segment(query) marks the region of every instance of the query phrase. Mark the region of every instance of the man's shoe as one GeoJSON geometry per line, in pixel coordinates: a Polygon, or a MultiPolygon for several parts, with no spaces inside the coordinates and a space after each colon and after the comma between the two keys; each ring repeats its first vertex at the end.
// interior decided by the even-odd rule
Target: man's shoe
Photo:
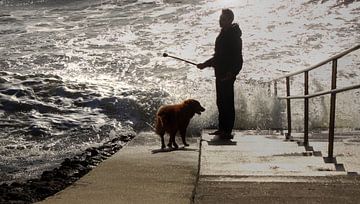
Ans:
{"type": "Polygon", "coordinates": [[[210,135],[218,135],[223,134],[223,131],[219,130],[216,130],[216,131],[208,133],[210,135]]]}
{"type": "Polygon", "coordinates": [[[219,135],[221,139],[228,140],[230,140],[234,138],[234,136],[230,133],[224,133],[219,135]]]}

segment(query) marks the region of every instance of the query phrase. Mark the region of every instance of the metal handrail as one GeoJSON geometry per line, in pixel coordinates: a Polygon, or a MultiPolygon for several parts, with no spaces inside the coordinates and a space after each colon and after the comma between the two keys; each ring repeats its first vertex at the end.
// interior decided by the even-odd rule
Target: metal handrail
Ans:
{"type": "Polygon", "coordinates": [[[310,71],[319,67],[325,64],[330,62],[335,59],[338,59],[358,49],[360,49],[360,44],[357,45],[342,52],[323,61],[317,64],[312,66],[305,69],[304,69],[291,73],[285,75],[274,79],[271,81],[277,81],[281,79],[282,79],[296,75],[303,73],[307,71],[310,71]]]}
{"type": "Polygon", "coordinates": [[[281,79],[286,79],[286,97],[278,97],[278,99],[286,99],[287,103],[287,119],[288,131],[286,135],[286,139],[289,139],[291,136],[291,99],[304,99],[304,145],[307,146],[309,145],[308,136],[309,112],[309,99],[315,97],[330,94],[330,109],[329,132],[328,154],[327,161],[334,161],[333,153],[334,139],[335,120],[335,116],[336,94],[342,92],[346,91],[360,88],[360,84],[345,87],[341,88],[336,88],[337,76],[337,63],[338,59],[360,48],[360,44],[355,46],[342,52],[319,63],[308,68],[284,75],[269,82],[274,82],[274,92],[277,97],[277,81],[281,79]],[[323,65],[330,62],[332,62],[331,90],[323,91],[311,94],[309,94],[309,71],[318,68],[323,65]],[[304,95],[292,96],[290,94],[290,77],[296,75],[304,73],[304,95]]]}
{"type": "Polygon", "coordinates": [[[355,89],[359,89],[360,88],[360,84],[356,84],[358,85],[349,86],[332,90],[318,92],[313,94],[303,95],[296,96],[282,97],[278,97],[278,99],[296,99],[313,98],[319,96],[320,96],[333,93],[338,93],[346,91],[355,89]]]}

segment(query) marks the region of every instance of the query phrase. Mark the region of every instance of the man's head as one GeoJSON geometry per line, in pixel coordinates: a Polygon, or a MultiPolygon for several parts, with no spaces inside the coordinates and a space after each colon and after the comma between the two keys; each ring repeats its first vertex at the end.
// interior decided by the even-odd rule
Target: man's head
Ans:
{"type": "Polygon", "coordinates": [[[219,23],[221,28],[225,28],[225,29],[231,26],[232,23],[234,19],[234,13],[229,9],[223,9],[221,14],[220,16],[219,23]]]}

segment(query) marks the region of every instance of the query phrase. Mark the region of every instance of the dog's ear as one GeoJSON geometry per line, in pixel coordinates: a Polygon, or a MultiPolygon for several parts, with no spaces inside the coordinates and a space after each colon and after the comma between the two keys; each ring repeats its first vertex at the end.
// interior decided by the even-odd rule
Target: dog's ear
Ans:
{"type": "Polygon", "coordinates": [[[188,99],[183,102],[183,103],[187,105],[189,105],[193,103],[195,101],[192,99],[188,99]]]}

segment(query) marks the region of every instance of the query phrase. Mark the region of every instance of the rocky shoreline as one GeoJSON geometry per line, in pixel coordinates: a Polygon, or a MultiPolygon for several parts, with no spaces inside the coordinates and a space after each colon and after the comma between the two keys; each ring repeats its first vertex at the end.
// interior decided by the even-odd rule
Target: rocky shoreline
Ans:
{"type": "Polygon", "coordinates": [[[32,179],[22,183],[14,182],[10,184],[5,183],[0,185],[0,204],[8,204],[32,203],[40,201],[64,189],[86,174],[100,163],[108,158],[122,148],[127,143],[132,140],[135,136],[131,134],[121,136],[104,143],[102,146],[89,148],[82,153],[71,158],[67,158],[61,163],[60,167],[54,169],[50,171],[44,171],[40,178],[32,179]]]}

